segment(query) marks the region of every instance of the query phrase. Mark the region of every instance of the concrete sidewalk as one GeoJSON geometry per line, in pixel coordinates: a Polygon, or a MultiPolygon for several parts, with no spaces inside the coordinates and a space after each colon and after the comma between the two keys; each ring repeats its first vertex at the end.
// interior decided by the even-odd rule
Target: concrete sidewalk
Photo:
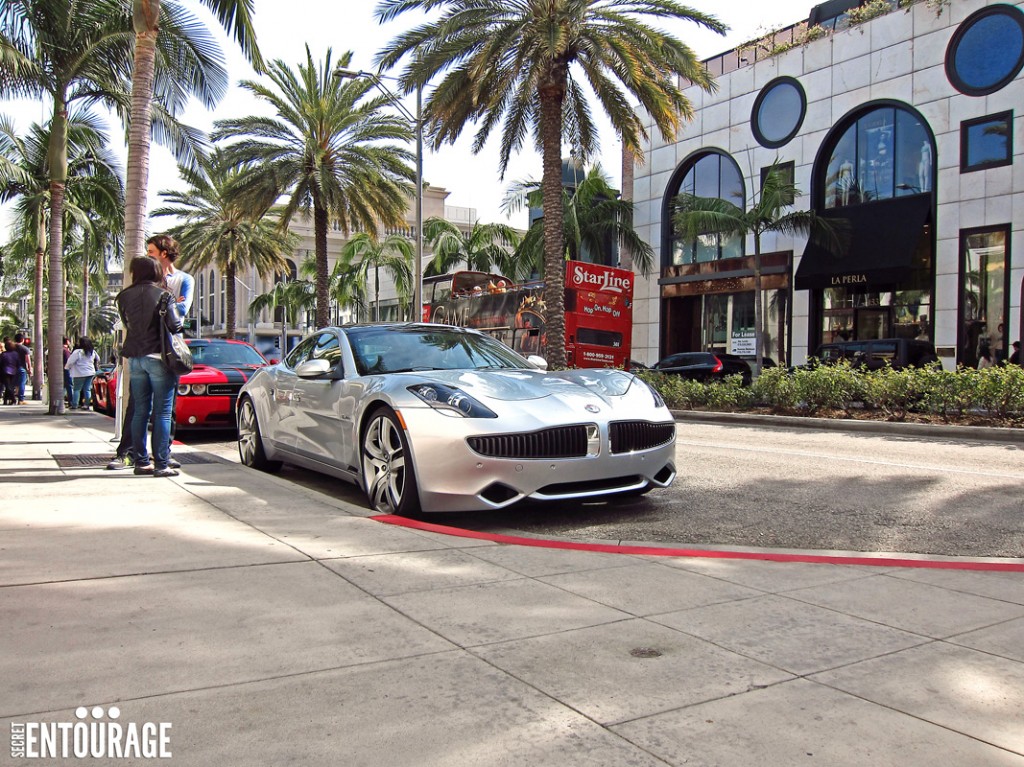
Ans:
{"type": "MultiPolygon", "coordinates": [[[[409,765],[553,767],[584,765],[1022,765],[1024,756],[1024,573],[791,563],[700,557],[643,556],[506,545],[381,524],[367,510],[183,447],[181,477],[161,480],[106,470],[111,420],[88,412],[47,418],[40,403],[0,408],[0,720],[14,736],[46,729],[37,723],[70,723],[169,724],[170,763],[184,765],[409,765]]],[[[4,743],[0,764],[25,763],[4,743]]],[[[93,763],[143,763],[142,757],[93,763]]],[[[72,756],[43,763],[82,763],[72,756]]]]}

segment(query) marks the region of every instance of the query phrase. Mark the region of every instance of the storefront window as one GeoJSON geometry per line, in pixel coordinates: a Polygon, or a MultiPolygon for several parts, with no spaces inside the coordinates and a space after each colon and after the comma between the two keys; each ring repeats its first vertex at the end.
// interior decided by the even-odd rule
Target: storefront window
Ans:
{"type": "Polygon", "coordinates": [[[933,163],[932,143],[926,128],[912,113],[893,107],[880,107],[866,113],[851,124],[837,140],[827,167],[825,182],[825,208],[834,208],[931,191],[933,163]]]}
{"type": "Polygon", "coordinates": [[[885,338],[915,338],[932,341],[931,313],[931,291],[924,289],[907,289],[894,291],[874,291],[859,287],[841,287],[823,290],[823,319],[821,341],[825,343],[852,340],[869,340],[885,338]]]}
{"type": "Polygon", "coordinates": [[[1000,228],[961,233],[961,278],[962,292],[960,304],[961,317],[958,361],[966,366],[975,367],[986,348],[994,362],[1006,359],[1007,343],[1005,331],[1008,292],[1007,285],[1007,271],[1009,232],[1005,226],[1000,228]]]}
{"type": "MultiPolygon", "coordinates": [[[[710,152],[699,157],[690,164],[674,195],[692,195],[698,197],[723,199],[744,210],[745,204],[745,189],[742,176],[734,160],[726,155],[716,152],[710,152]]],[[[710,262],[726,258],[741,257],[743,253],[743,241],[741,237],[710,234],[688,241],[673,236],[670,251],[672,265],[677,265],[710,262]]]]}
{"type": "MultiPolygon", "coordinates": [[[[701,342],[701,350],[734,354],[750,359],[756,356],[755,339],[754,292],[749,291],[735,294],[711,294],[703,296],[701,342]]],[[[781,364],[787,363],[789,295],[788,290],[768,290],[764,295],[766,310],[763,355],[781,364]]]]}

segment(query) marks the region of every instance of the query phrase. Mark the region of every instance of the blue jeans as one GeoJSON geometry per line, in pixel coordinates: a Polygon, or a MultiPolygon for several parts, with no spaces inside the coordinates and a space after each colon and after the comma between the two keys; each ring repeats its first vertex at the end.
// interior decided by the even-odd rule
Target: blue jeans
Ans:
{"type": "Polygon", "coordinates": [[[85,376],[83,377],[73,377],[72,382],[72,387],[70,395],[70,407],[74,408],[81,406],[85,407],[91,404],[92,394],[92,383],[95,376],[85,376]]]}
{"type": "Polygon", "coordinates": [[[150,464],[150,455],[146,445],[147,430],[152,412],[153,418],[152,443],[153,463],[157,470],[167,468],[170,452],[170,423],[174,390],[177,380],[160,359],[149,357],[131,357],[129,363],[131,396],[134,402],[134,411],[132,419],[132,448],[137,467],[150,464]]]}
{"type": "Polygon", "coordinates": [[[25,395],[28,378],[28,373],[27,368],[21,367],[19,369],[17,381],[18,385],[18,401],[25,401],[25,395]]]}

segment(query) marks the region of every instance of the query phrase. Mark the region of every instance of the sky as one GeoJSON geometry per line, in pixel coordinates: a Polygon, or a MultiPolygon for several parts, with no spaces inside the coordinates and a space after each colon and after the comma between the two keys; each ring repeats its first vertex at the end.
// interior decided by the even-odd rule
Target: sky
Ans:
{"type": "MultiPolygon", "coordinates": [[[[373,0],[255,0],[255,20],[258,41],[265,59],[281,59],[293,67],[305,60],[305,44],[309,46],[315,60],[321,60],[329,47],[333,49],[335,59],[348,50],[355,52],[351,69],[375,70],[373,59],[378,50],[419,19],[410,14],[382,26],[375,20],[373,0]]],[[[501,211],[501,204],[512,182],[541,178],[540,156],[531,147],[513,157],[504,179],[498,178],[498,129],[478,156],[472,153],[473,130],[469,129],[454,145],[424,152],[424,181],[449,190],[448,205],[475,208],[480,221],[501,221],[525,228],[527,214],[522,210],[507,218],[501,211]]],[[[806,19],[814,2],[810,0],[779,0],[769,3],[746,0],[692,0],[687,4],[699,11],[713,14],[731,29],[724,37],[691,24],[676,23],[665,27],[685,41],[704,60],[767,32],[806,19]]],[[[269,111],[236,83],[256,77],[232,41],[219,35],[227,58],[232,88],[212,112],[195,103],[183,116],[182,121],[209,131],[215,119],[269,111]]],[[[181,187],[172,155],[155,143],[152,148],[148,202],[150,210],[160,205],[159,191],[181,187]]],[[[594,110],[601,129],[601,155],[597,160],[617,188],[621,180],[621,145],[598,108],[594,110]]],[[[0,111],[14,118],[20,131],[49,119],[52,107],[48,104],[0,101],[0,111]]],[[[221,29],[198,0],[184,0],[186,4],[207,21],[210,29],[221,29]]],[[[111,120],[111,132],[115,150],[125,156],[121,128],[111,120]]],[[[411,112],[416,106],[411,98],[404,102],[411,112]]],[[[160,229],[155,221],[149,228],[160,229]]]]}

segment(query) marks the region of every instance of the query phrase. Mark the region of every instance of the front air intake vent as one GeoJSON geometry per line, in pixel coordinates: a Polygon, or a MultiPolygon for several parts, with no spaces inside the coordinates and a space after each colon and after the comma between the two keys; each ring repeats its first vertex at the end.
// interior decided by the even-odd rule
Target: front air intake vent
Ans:
{"type": "Polygon", "coordinates": [[[466,440],[473,451],[486,457],[523,460],[537,459],[580,458],[587,456],[588,448],[587,428],[585,424],[546,429],[534,432],[471,437],[466,440]]]}
{"type": "Polygon", "coordinates": [[[675,423],[654,423],[643,421],[621,421],[611,423],[609,432],[610,440],[610,449],[613,454],[617,454],[649,449],[666,444],[675,438],[675,423]]]}

